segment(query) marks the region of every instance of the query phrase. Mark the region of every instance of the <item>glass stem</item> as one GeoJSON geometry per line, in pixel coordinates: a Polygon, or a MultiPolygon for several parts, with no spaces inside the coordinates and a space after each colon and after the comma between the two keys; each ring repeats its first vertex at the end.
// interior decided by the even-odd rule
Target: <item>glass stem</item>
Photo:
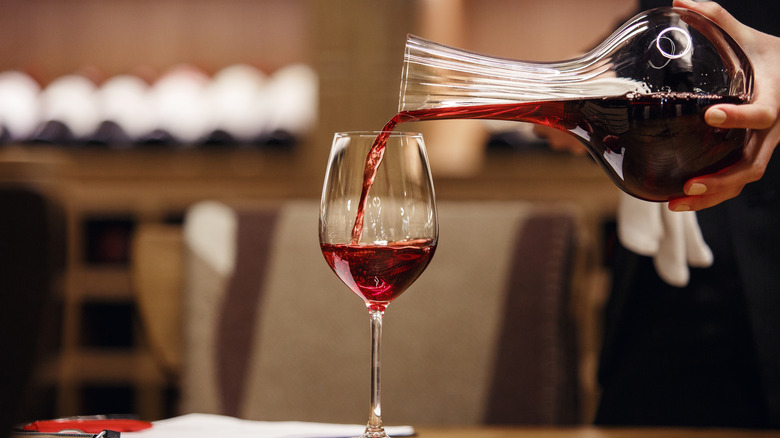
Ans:
{"type": "Polygon", "coordinates": [[[380,375],[381,367],[381,345],[383,316],[384,310],[369,309],[370,317],[371,341],[371,402],[369,419],[364,437],[376,438],[387,436],[383,428],[381,416],[381,379],[380,375]]]}

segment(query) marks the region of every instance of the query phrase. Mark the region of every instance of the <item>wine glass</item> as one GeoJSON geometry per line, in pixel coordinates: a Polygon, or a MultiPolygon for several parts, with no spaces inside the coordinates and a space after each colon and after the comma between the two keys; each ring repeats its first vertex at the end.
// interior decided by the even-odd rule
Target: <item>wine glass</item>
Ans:
{"type": "Polygon", "coordinates": [[[438,238],[438,225],[433,184],[422,134],[384,131],[380,132],[348,132],[335,134],[327,167],[320,206],[319,235],[321,249],[328,264],[340,279],[365,302],[370,316],[371,342],[371,398],[369,420],[362,438],[375,438],[386,437],[381,418],[380,351],[383,314],[388,305],[411,285],[426,268],[434,254],[438,238]]]}

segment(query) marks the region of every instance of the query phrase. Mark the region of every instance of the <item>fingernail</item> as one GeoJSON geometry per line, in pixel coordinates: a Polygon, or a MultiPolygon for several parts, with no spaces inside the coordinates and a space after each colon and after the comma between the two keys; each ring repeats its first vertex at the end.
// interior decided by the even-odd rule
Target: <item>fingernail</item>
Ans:
{"type": "Polygon", "coordinates": [[[688,195],[699,195],[704,193],[707,191],[707,187],[704,184],[700,183],[693,183],[690,187],[686,193],[688,195]]]}
{"type": "Polygon", "coordinates": [[[681,212],[690,211],[690,206],[686,204],[679,204],[675,206],[671,209],[675,212],[681,212]]]}
{"type": "Polygon", "coordinates": [[[712,109],[706,113],[706,122],[711,125],[720,125],[726,121],[726,114],[724,111],[717,109],[712,109]]]}

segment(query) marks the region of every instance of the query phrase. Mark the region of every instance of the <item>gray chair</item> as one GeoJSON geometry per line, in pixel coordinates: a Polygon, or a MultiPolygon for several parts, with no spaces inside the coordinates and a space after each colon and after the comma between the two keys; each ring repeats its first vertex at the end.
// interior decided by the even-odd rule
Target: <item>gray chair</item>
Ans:
{"type": "MultiPolygon", "coordinates": [[[[582,421],[578,375],[578,355],[572,304],[572,281],[579,251],[577,212],[568,206],[520,202],[439,202],[440,244],[428,270],[386,311],[383,350],[383,413],[386,424],[439,425],[500,424],[572,424],[582,421]]],[[[182,412],[209,412],[263,420],[298,420],[362,424],[368,412],[369,378],[369,343],[368,314],[361,300],[349,291],[328,268],[320,252],[317,237],[318,203],[313,201],[290,201],[277,204],[230,205],[208,201],[194,206],[187,212],[184,229],[185,252],[183,300],[184,338],[182,354],[182,412]]]]}

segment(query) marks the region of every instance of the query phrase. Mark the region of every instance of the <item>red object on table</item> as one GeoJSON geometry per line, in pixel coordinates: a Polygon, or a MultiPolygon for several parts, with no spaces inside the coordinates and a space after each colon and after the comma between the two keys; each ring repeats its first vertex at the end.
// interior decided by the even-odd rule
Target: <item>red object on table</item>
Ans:
{"type": "Polygon", "coordinates": [[[109,430],[119,432],[133,432],[149,428],[153,425],[151,422],[134,419],[111,418],[99,419],[91,419],[63,418],[65,419],[44,420],[32,422],[23,426],[23,430],[54,433],[66,430],[78,430],[87,433],[98,433],[104,430],[109,430]]]}

